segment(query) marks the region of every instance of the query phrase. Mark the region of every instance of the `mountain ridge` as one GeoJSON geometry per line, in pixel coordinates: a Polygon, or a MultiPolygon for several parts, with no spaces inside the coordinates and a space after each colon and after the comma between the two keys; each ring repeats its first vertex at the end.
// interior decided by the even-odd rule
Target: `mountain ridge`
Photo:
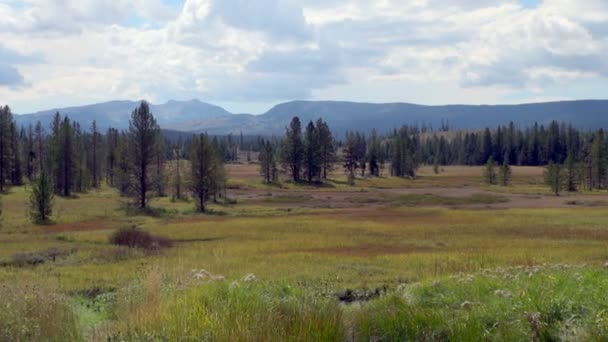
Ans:
{"type": "MultiPolygon", "coordinates": [[[[404,102],[374,103],[343,101],[314,101],[296,100],[277,104],[262,114],[233,114],[221,107],[195,99],[186,101],[170,100],[163,104],[150,104],[151,109],[162,128],[192,132],[206,132],[213,134],[243,133],[253,135],[281,135],[293,116],[299,116],[303,123],[323,117],[338,134],[351,130],[369,131],[374,128],[380,131],[387,131],[404,124],[424,124],[437,128],[446,120],[454,129],[477,129],[507,124],[512,121],[519,125],[529,125],[535,122],[543,124],[553,120],[571,123],[579,128],[586,129],[601,127],[608,127],[608,100],[578,100],[528,103],[511,105],[500,104],[466,105],[459,104],[443,105],[424,105],[404,102]]],[[[39,119],[47,127],[56,110],[87,127],[95,119],[100,128],[115,127],[121,129],[127,128],[130,114],[141,101],[114,100],[95,104],[53,109],[15,116],[19,125],[35,124],[39,119]]]]}

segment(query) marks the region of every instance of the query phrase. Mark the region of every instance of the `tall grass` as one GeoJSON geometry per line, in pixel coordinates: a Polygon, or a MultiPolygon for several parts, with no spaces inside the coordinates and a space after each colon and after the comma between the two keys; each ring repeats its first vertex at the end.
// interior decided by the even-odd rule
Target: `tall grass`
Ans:
{"type": "Polygon", "coordinates": [[[80,330],[78,319],[67,299],[57,293],[52,289],[36,285],[17,283],[0,285],[0,341],[55,341],[59,342],[68,341],[79,341],[83,339],[80,330]]]}
{"type": "Polygon", "coordinates": [[[337,341],[345,338],[340,309],[336,301],[319,297],[283,284],[250,282],[232,283],[206,283],[184,291],[163,291],[160,279],[148,279],[148,284],[139,287],[138,291],[131,291],[130,296],[138,296],[141,300],[120,300],[116,309],[117,319],[110,339],[124,341],[156,340],[169,341],[337,341]],[[169,296],[158,295],[164,292],[169,296]]]}

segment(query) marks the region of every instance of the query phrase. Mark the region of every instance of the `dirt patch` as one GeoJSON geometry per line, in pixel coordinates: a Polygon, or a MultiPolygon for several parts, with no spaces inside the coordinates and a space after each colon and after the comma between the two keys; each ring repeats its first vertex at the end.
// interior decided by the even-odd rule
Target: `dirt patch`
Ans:
{"type": "Polygon", "coordinates": [[[115,222],[108,220],[95,220],[93,221],[87,221],[67,223],[53,225],[45,228],[47,232],[52,233],[74,232],[81,231],[109,230],[115,228],[115,222]]]}
{"type": "Polygon", "coordinates": [[[402,254],[423,253],[436,251],[433,247],[429,247],[410,245],[394,246],[370,244],[357,245],[359,246],[341,247],[317,248],[304,249],[296,250],[296,252],[315,253],[333,255],[356,256],[370,256],[389,255],[402,254]]]}

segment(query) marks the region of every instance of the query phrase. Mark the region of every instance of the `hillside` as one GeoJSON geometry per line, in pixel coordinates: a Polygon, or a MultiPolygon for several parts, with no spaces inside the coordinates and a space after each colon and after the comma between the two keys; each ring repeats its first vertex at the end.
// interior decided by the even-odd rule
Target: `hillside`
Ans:
{"type": "MultiPolygon", "coordinates": [[[[512,121],[520,125],[528,125],[535,122],[544,123],[555,120],[571,123],[581,129],[608,127],[608,100],[587,100],[554,102],[514,105],[457,105],[429,106],[405,103],[391,103],[381,104],[329,101],[294,101],[280,104],[261,115],[233,114],[220,107],[195,100],[190,101],[172,101],[159,105],[150,105],[161,126],[168,129],[197,132],[206,131],[212,134],[242,133],[252,135],[271,135],[281,134],[293,116],[298,115],[304,123],[321,117],[328,122],[336,132],[341,133],[350,130],[369,131],[373,128],[384,132],[404,124],[426,124],[438,128],[443,120],[447,120],[451,128],[470,129],[492,127],[512,121]]],[[[48,110],[36,113],[16,116],[18,123],[24,125],[39,121],[48,126],[54,113],[58,111],[87,126],[94,118],[102,128],[112,127],[127,128],[129,115],[139,102],[127,101],[112,101],[87,106],[48,110]]]]}

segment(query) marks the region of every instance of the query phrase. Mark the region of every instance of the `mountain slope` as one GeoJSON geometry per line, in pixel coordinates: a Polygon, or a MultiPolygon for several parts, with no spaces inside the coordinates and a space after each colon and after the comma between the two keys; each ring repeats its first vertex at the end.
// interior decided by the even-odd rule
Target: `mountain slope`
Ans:
{"type": "MultiPolygon", "coordinates": [[[[608,100],[588,100],[555,102],[514,105],[459,105],[429,106],[404,103],[394,103],[380,104],[332,101],[295,101],[279,104],[262,115],[232,114],[220,107],[193,100],[191,101],[172,101],[159,105],[151,105],[151,109],[162,128],[185,131],[198,132],[206,131],[211,134],[242,133],[252,135],[281,135],[294,115],[298,115],[304,124],[320,117],[327,121],[335,132],[341,134],[349,130],[369,131],[374,128],[380,131],[387,131],[405,124],[426,124],[438,128],[445,119],[453,129],[475,129],[507,124],[511,121],[523,126],[538,122],[542,124],[555,120],[571,123],[580,129],[608,128],[608,100]]],[[[24,125],[40,120],[47,128],[56,110],[87,127],[94,118],[101,128],[114,127],[127,128],[130,114],[139,103],[131,101],[112,101],[93,105],[45,111],[33,114],[16,116],[18,123],[24,125]]]]}
{"type": "MultiPolygon", "coordinates": [[[[55,113],[59,112],[63,115],[68,115],[70,119],[78,122],[86,128],[95,120],[100,128],[114,127],[123,129],[128,127],[131,112],[140,104],[140,101],[111,101],[96,104],[74,107],[47,110],[35,113],[15,116],[17,121],[20,125],[34,124],[39,120],[45,127],[49,126],[55,113]]],[[[158,122],[163,128],[171,126],[178,122],[185,122],[231,115],[230,113],[220,107],[205,103],[198,100],[184,101],[177,101],[171,100],[164,104],[156,105],[151,103],[150,107],[158,122]]]]}

